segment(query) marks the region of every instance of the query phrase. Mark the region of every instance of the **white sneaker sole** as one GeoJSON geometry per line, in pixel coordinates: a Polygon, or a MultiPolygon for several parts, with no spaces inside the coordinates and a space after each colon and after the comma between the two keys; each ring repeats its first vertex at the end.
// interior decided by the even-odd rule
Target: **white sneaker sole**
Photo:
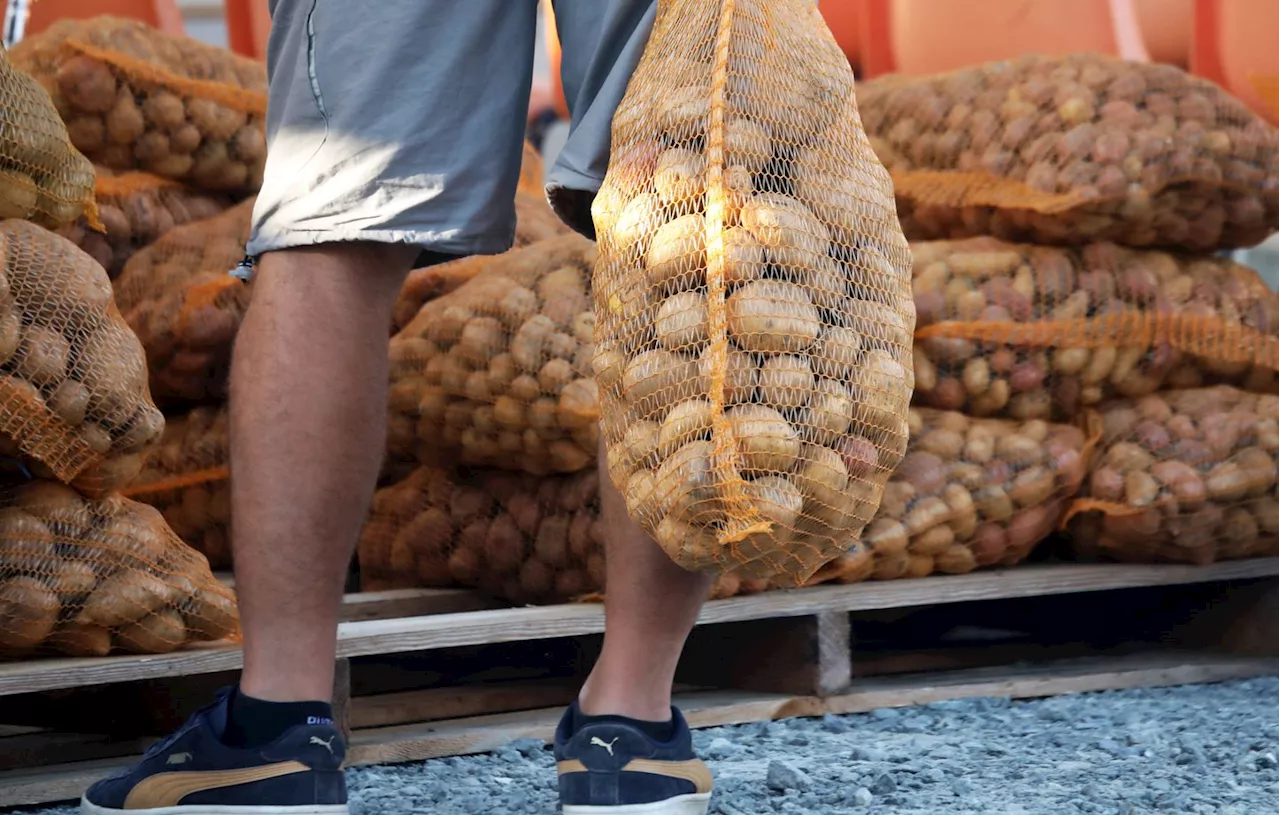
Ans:
{"type": "Polygon", "coordinates": [[[349,815],[348,805],[266,806],[190,805],[146,809],[132,809],[128,810],[100,807],[83,798],[81,798],[81,815],[349,815]]]}
{"type": "Polygon", "coordinates": [[[562,811],[564,815],[705,815],[708,809],[711,797],[711,792],[684,795],[662,801],[642,804],[611,806],[587,805],[564,805],[562,811]]]}

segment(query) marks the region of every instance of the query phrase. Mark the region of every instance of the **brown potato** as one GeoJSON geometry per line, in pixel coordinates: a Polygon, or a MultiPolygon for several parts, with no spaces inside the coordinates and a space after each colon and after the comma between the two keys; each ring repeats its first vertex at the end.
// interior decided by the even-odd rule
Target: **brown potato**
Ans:
{"type": "Polygon", "coordinates": [[[743,471],[764,475],[790,472],[800,452],[801,442],[797,432],[781,413],[763,405],[738,405],[725,412],[725,416],[737,442],[739,464],[743,471]]]}
{"type": "Polygon", "coordinates": [[[45,640],[54,629],[61,606],[57,595],[40,581],[32,577],[13,577],[0,583],[0,634],[0,649],[24,649],[36,646],[45,640]]]}
{"type": "Polygon", "coordinates": [[[727,299],[727,318],[730,335],[737,345],[747,351],[770,354],[797,353],[807,350],[820,335],[821,325],[817,311],[804,288],[780,281],[761,280],[744,285],[727,299]]]}
{"type": "Polygon", "coordinates": [[[120,629],[116,635],[121,646],[134,653],[165,653],[174,650],[186,642],[186,629],[182,615],[174,609],[162,609],[120,629]]]}

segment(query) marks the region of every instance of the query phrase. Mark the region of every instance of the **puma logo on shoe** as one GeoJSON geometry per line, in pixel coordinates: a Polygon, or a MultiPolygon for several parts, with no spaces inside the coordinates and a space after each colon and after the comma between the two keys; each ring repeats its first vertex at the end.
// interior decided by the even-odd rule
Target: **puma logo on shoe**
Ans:
{"type": "Polygon", "coordinates": [[[615,737],[612,741],[607,743],[600,738],[593,736],[590,740],[589,744],[593,746],[598,746],[607,750],[611,757],[614,755],[613,746],[615,744],[619,737],[615,737]]]}
{"type": "Polygon", "coordinates": [[[329,740],[323,740],[315,736],[311,736],[308,743],[325,747],[333,756],[333,750],[332,743],[335,737],[331,736],[329,740]]]}
{"type": "Polygon", "coordinates": [[[175,753],[169,756],[166,762],[167,765],[177,765],[184,764],[190,761],[193,757],[190,752],[182,752],[178,753],[175,753]]]}

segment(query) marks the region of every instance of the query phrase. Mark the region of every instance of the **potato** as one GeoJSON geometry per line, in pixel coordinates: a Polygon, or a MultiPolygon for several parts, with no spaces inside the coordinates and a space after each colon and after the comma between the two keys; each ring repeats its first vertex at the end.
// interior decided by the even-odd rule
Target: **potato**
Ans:
{"type": "Polygon", "coordinates": [[[13,577],[0,583],[0,620],[5,621],[0,627],[0,649],[24,649],[36,646],[45,640],[54,629],[61,606],[57,595],[37,579],[30,577],[13,577]]]}
{"type": "Polygon", "coordinates": [[[724,278],[726,285],[733,286],[759,279],[763,275],[765,267],[764,247],[749,231],[742,227],[733,227],[724,231],[722,238],[724,254],[724,278]]]}
{"type": "Polygon", "coordinates": [[[120,629],[116,636],[121,646],[134,653],[167,653],[183,645],[186,640],[186,629],[181,613],[172,609],[162,609],[120,629]]]}
{"type": "Polygon", "coordinates": [[[102,581],[85,602],[75,622],[86,624],[95,624],[116,628],[136,622],[155,610],[171,603],[176,599],[173,588],[157,577],[149,573],[132,569],[123,569],[102,581]]]}
{"type": "Polygon", "coordinates": [[[71,350],[69,344],[60,332],[33,325],[25,329],[22,342],[17,351],[17,361],[14,369],[20,376],[37,385],[52,385],[65,377],[71,350]]]}
{"type": "Polygon", "coordinates": [[[697,362],[683,355],[667,351],[648,351],[635,356],[627,365],[623,373],[621,385],[623,395],[642,418],[656,417],[659,408],[683,397],[691,397],[698,378],[697,362]]]}
{"type": "Polygon", "coordinates": [[[665,222],[663,203],[659,197],[652,193],[642,193],[631,200],[622,210],[614,222],[610,232],[613,243],[630,256],[638,256],[647,251],[649,240],[665,222]]]}
{"type": "Polygon", "coordinates": [[[765,164],[772,158],[773,152],[770,133],[767,125],[744,117],[736,117],[727,122],[724,129],[725,151],[725,159],[728,164],[742,166],[753,174],[761,172],[765,164]]]}
{"type": "Polygon", "coordinates": [[[723,512],[719,500],[717,475],[712,467],[712,444],[708,441],[694,441],[684,445],[668,456],[654,473],[654,488],[660,508],[669,518],[697,526],[702,526],[723,520],[723,512]]]}
{"type": "Polygon", "coordinates": [[[116,97],[116,80],[108,66],[86,55],[75,55],[60,63],[55,73],[58,89],[73,107],[86,113],[106,113],[114,105],[116,97]]]}
{"type": "MultiPolygon", "coordinates": [[[[723,389],[724,402],[728,405],[749,402],[754,398],[759,376],[759,369],[751,355],[742,351],[730,350],[723,367],[724,382],[723,389]]],[[[715,358],[709,346],[702,353],[698,360],[698,391],[710,395],[712,387],[711,380],[712,370],[715,365],[715,358]]]]}
{"type": "Polygon", "coordinates": [[[780,412],[762,405],[745,404],[727,410],[725,416],[736,440],[740,466],[744,473],[754,473],[760,475],[790,472],[800,452],[801,442],[796,431],[780,412]]]}
{"type": "Polygon", "coordinates": [[[658,430],[657,450],[660,455],[665,457],[689,441],[703,440],[709,437],[712,423],[713,407],[712,402],[702,399],[692,399],[677,404],[671,408],[658,430]]]}
{"type": "Polygon", "coordinates": [[[654,233],[645,258],[646,277],[651,285],[674,291],[692,288],[701,285],[705,272],[706,262],[705,228],[702,215],[691,214],[679,217],[665,224],[654,233]]]}
{"type": "Polygon", "coordinates": [[[0,217],[7,218],[27,219],[35,214],[39,197],[37,185],[29,175],[9,170],[0,170],[0,217]]]}
{"type": "Polygon", "coordinates": [[[105,656],[112,650],[111,631],[103,626],[88,624],[81,624],[72,622],[60,627],[49,636],[48,645],[63,653],[72,656],[105,656]]]}
{"type": "Polygon", "coordinates": [[[737,345],[748,351],[771,354],[798,353],[807,350],[819,336],[821,329],[818,313],[804,289],[789,283],[771,280],[761,280],[743,285],[727,299],[727,318],[730,335],[737,345]]]}
{"type": "Polygon", "coordinates": [[[781,411],[793,410],[807,405],[815,389],[815,379],[807,357],[785,354],[766,358],[760,368],[759,381],[759,391],[761,399],[766,405],[781,411]]]}
{"type": "Polygon", "coordinates": [[[189,601],[185,616],[188,632],[195,638],[213,641],[225,639],[236,633],[238,626],[238,618],[234,600],[228,595],[210,591],[202,591],[196,593],[189,601]]]}
{"type": "Polygon", "coordinates": [[[707,306],[704,296],[693,292],[683,292],[671,296],[659,307],[654,327],[659,342],[670,351],[683,351],[687,353],[696,353],[707,343],[707,306]]]}
{"type": "Polygon", "coordinates": [[[807,267],[815,256],[825,258],[830,240],[830,233],[807,208],[797,200],[775,193],[761,193],[743,204],[740,216],[742,224],[764,247],[766,256],[774,263],[801,268],[807,267]]]}
{"type": "Polygon", "coordinates": [[[673,148],[664,152],[658,157],[653,176],[653,185],[661,201],[667,207],[687,211],[701,207],[705,190],[704,181],[706,170],[705,159],[699,154],[680,148],[673,148]]]}

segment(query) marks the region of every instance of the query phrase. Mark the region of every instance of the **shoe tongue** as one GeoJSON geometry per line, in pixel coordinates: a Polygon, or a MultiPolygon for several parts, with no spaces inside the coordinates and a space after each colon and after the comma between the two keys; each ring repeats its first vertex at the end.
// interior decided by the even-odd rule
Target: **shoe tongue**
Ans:
{"type": "Polygon", "coordinates": [[[234,688],[229,687],[218,690],[215,701],[204,710],[202,714],[213,733],[219,740],[223,740],[227,728],[230,706],[230,702],[234,688]]]}

